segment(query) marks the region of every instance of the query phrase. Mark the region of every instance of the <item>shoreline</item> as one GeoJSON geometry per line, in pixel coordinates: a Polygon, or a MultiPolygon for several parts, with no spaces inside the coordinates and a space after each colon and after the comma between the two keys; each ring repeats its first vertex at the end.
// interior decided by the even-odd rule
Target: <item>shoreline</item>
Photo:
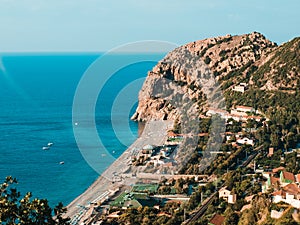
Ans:
{"type": "Polygon", "coordinates": [[[144,146],[149,144],[152,145],[162,145],[166,141],[167,137],[167,131],[173,128],[173,121],[151,121],[146,123],[144,127],[141,135],[132,143],[130,147],[125,150],[120,157],[119,157],[97,178],[82,194],[75,198],[72,202],[67,205],[68,212],[64,216],[69,217],[73,220],[80,216],[80,218],[84,216],[92,207],[91,203],[97,199],[102,196],[107,196],[109,191],[113,191],[123,186],[127,183],[134,184],[137,179],[131,176],[126,171],[130,168],[129,163],[131,160],[131,155],[140,150],[144,146]],[[117,181],[116,178],[122,179],[117,181]]]}

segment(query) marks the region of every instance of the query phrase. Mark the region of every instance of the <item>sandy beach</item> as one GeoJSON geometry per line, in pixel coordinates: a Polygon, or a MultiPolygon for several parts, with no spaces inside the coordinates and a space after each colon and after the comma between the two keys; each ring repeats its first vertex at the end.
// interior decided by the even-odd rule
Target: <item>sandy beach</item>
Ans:
{"type": "Polygon", "coordinates": [[[159,146],[164,144],[167,138],[167,131],[173,128],[173,121],[152,121],[145,124],[144,130],[140,137],[118,158],[114,161],[106,171],[83,193],[71,202],[67,207],[68,211],[66,215],[74,221],[79,217],[83,218],[85,213],[89,211],[90,207],[90,203],[104,196],[111,190],[111,191],[121,187],[126,184],[134,184],[136,179],[130,176],[130,167],[129,163],[131,160],[131,156],[135,155],[141,149],[146,145],[155,145],[159,146]],[[117,177],[119,180],[115,181],[117,177]]]}

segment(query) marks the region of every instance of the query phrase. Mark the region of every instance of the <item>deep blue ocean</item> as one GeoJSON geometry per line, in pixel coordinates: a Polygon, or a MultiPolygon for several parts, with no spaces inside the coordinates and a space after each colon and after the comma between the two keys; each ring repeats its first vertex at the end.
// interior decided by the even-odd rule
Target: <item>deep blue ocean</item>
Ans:
{"type": "MultiPolygon", "coordinates": [[[[84,160],[76,144],[73,132],[72,115],[72,104],[77,85],[88,67],[99,58],[100,54],[3,54],[0,59],[0,177],[1,183],[8,174],[17,178],[19,182],[17,188],[23,195],[29,191],[33,193],[33,197],[47,198],[52,206],[59,202],[66,205],[85,190],[99,175],[84,160]],[[41,148],[49,142],[55,143],[48,151],[41,148]],[[64,164],[60,164],[63,160],[64,164]]],[[[111,124],[111,106],[116,96],[125,85],[138,78],[145,78],[148,72],[157,62],[142,62],[122,68],[108,81],[98,98],[102,101],[96,108],[95,115],[99,136],[111,154],[117,157],[127,148],[117,138],[111,124]]],[[[120,120],[129,121],[125,123],[120,123],[117,128],[122,135],[122,138],[127,140],[129,144],[133,142],[137,136],[138,130],[138,124],[129,120],[129,118],[136,108],[132,107],[130,115],[120,110],[119,115],[120,120]],[[128,134],[122,130],[127,131],[126,127],[128,123],[133,134],[128,134]]],[[[115,55],[115,60],[125,57],[134,57],[131,55],[115,55]]],[[[164,54],[157,54],[157,60],[162,58],[164,54]]],[[[143,53],[135,56],[143,59],[143,53]]],[[[138,89],[134,97],[138,99],[138,89]]],[[[110,63],[115,63],[113,58],[110,63]]]]}

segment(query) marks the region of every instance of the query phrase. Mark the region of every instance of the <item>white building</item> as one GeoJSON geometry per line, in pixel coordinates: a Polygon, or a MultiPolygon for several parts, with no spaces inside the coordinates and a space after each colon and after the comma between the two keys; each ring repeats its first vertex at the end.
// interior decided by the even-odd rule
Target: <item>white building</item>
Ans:
{"type": "Polygon", "coordinates": [[[255,109],[251,107],[247,106],[236,106],[235,109],[240,112],[245,112],[245,113],[249,112],[253,112],[254,114],[255,110],[255,109]]]}
{"type": "Polygon", "coordinates": [[[243,138],[239,139],[238,139],[235,141],[239,144],[243,144],[252,145],[253,146],[254,145],[254,141],[253,140],[246,137],[243,138]]]}
{"type": "Polygon", "coordinates": [[[248,85],[245,83],[241,83],[238,85],[234,86],[232,90],[235,91],[243,93],[247,90],[248,85]]]}
{"type": "Polygon", "coordinates": [[[273,202],[275,203],[284,202],[288,204],[289,204],[295,208],[300,209],[300,188],[294,183],[293,183],[285,186],[284,186],[282,190],[275,192],[271,195],[273,195],[273,202]]]}
{"type": "Polygon", "coordinates": [[[223,198],[225,200],[230,204],[235,204],[237,199],[237,195],[235,194],[231,194],[231,191],[227,190],[226,187],[224,187],[220,189],[219,192],[219,198],[223,198]]]}

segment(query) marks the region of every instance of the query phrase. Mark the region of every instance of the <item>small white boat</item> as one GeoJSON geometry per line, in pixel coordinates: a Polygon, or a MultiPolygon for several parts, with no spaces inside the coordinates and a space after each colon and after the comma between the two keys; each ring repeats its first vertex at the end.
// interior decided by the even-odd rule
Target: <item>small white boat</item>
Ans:
{"type": "Polygon", "coordinates": [[[62,161],[58,164],[63,165],[64,163],[64,161],[62,161]]]}
{"type": "Polygon", "coordinates": [[[55,143],[50,142],[47,144],[49,147],[53,145],[55,143]]]}
{"type": "Polygon", "coordinates": [[[41,148],[44,150],[49,150],[51,148],[48,146],[46,146],[41,148]]]}

